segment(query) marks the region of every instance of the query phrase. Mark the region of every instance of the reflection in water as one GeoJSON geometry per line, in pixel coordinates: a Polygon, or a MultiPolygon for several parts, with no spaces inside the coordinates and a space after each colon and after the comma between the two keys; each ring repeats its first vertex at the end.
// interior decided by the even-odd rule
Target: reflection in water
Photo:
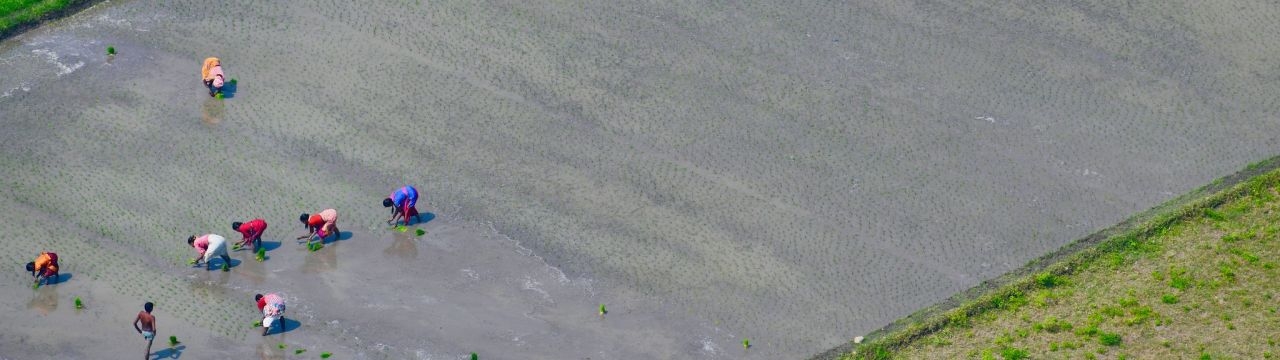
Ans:
{"type": "Polygon", "coordinates": [[[34,309],[42,315],[47,315],[57,309],[58,296],[56,286],[46,286],[42,286],[34,291],[35,293],[28,305],[28,309],[34,309]]]}
{"type": "Polygon", "coordinates": [[[207,126],[215,126],[220,123],[225,113],[225,103],[221,100],[214,98],[208,98],[202,105],[202,122],[207,126]]]}
{"type": "Polygon", "coordinates": [[[306,250],[304,245],[302,250],[309,252],[305,257],[302,272],[305,273],[315,273],[331,271],[337,268],[337,258],[336,254],[338,241],[332,241],[325,244],[322,249],[312,252],[306,250]]]}
{"type": "Polygon", "coordinates": [[[257,348],[257,355],[263,360],[281,360],[286,358],[285,349],[280,349],[278,345],[280,343],[286,343],[283,334],[277,337],[273,336],[263,337],[263,341],[257,348]]]}
{"type": "Polygon", "coordinates": [[[246,278],[254,284],[259,285],[265,281],[266,273],[265,263],[256,260],[256,254],[248,250],[240,252],[248,255],[241,256],[240,266],[235,267],[234,272],[246,278]]]}
{"type": "Polygon", "coordinates": [[[407,232],[391,231],[393,239],[392,244],[384,250],[385,255],[409,259],[416,259],[418,255],[417,243],[416,237],[417,225],[409,228],[407,232]]]}
{"type": "Polygon", "coordinates": [[[193,291],[203,296],[221,296],[226,294],[227,285],[231,277],[231,272],[226,272],[218,270],[202,271],[197,272],[194,280],[190,285],[193,291]]]}

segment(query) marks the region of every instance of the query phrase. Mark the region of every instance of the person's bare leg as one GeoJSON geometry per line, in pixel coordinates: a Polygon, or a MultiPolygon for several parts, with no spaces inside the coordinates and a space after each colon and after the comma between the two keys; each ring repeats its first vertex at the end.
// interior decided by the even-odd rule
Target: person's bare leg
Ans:
{"type": "Polygon", "coordinates": [[[148,342],[146,350],[146,354],[144,357],[145,360],[149,360],[150,359],[151,351],[152,344],[154,340],[153,336],[152,340],[148,340],[148,342]]]}

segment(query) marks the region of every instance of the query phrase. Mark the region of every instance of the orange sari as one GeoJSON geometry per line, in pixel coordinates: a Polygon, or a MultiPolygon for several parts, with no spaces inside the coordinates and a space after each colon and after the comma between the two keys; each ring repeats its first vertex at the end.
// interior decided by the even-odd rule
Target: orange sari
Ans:
{"type": "Polygon", "coordinates": [[[215,57],[209,57],[204,60],[202,70],[202,80],[211,80],[211,70],[215,67],[220,66],[220,60],[215,57]]]}

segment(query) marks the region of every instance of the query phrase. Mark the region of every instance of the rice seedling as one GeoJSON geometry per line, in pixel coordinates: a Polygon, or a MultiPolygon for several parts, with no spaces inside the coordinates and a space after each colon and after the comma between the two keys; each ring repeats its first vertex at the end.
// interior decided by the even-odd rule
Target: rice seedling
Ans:
{"type": "Polygon", "coordinates": [[[747,349],[748,349],[751,347],[750,340],[746,338],[745,337],[742,341],[742,343],[744,350],[747,349]]]}
{"type": "Polygon", "coordinates": [[[221,271],[225,272],[229,272],[230,270],[229,264],[227,263],[223,263],[221,267],[221,271]]]}
{"type": "Polygon", "coordinates": [[[83,309],[84,306],[82,301],[80,297],[78,297],[78,296],[74,298],[74,304],[76,309],[83,309]]]}
{"type": "Polygon", "coordinates": [[[223,93],[219,92],[215,95],[215,98],[220,100],[223,99],[224,99],[224,97],[223,93]]]}
{"type": "Polygon", "coordinates": [[[169,338],[169,344],[172,348],[173,347],[181,343],[176,336],[172,336],[172,334],[169,338]]]}
{"type": "Polygon", "coordinates": [[[116,54],[116,49],[112,46],[108,46],[106,50],[107,51],[107,55],[112,56],[116,54]]]}
{"type": "Polygon", "coordinates": [[[256,320],[252,323],[252,327],[255,328],[263,326],[261,320],[256,320]]]}
{"type": "Polygon", "coordinates": [[[287,345],[284,343],[278,343],[278,349],[280,349],[282,350],[287,348],[287,345]]]}
{"type": "Polygon", "coordinates": [[[333,355],[329,352],[324,352],[319,356],[323,359],[326,359],[331,357],[333,355]]]}
{"type": "Polygon", "coordinates": [[[598,312],[599,316],[603,318],[608,312],[605,305],[603,303],[599,305],[598,312]]]}
{"type": "Polygon", "coordinates": [[[265,248],[259,248],[255,256],[255,260],[259,262],[263,262],[265,259],[265,248]]]}
{"type": "Polygon", "coordinates": [[[423,229],[417,229],[416,231],[416,235],[418,236],[422,236],[426,234],[426,231],[423,229]]]}
{"type": "Polygon", "coordinates": [[[294,354],[296,355],[301,354],[307,351],[306,349],[298,348],[300,349],[295,349],[294,354]]]}

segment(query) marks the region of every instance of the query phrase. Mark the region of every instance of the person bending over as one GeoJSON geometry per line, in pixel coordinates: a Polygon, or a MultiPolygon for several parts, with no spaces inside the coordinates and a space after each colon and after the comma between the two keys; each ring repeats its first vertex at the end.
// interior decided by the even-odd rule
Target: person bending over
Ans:
{"type": "Polygon", "coordinates": [[[252,251],[257,251],[261,246],[261,236],[267,227],[267,223],[261,218],[251,220],[247,222],[232,222],[232,229],[242,234],[242,239],[236,245],[237,249],[252,244],[252,251]]]}
{"type": "Polygon", "coordinates": [[[305,239],[309,242],[313,240],[318,240],[322,241],[331,234],[338,234],[339,230],[336,226],[336,222],[338,219],[338,212],[334,209],[326,209],[317,214],[308,214],[304,213],[300,215],[299,219],[307,230],[308,233],[297,238],[299,240],[305,239]]]}
{"type": "Polygon", "coordinates": [[[58,257],[56,253],[50,252],[41,252],[35,260],[26,264],[26,269],[34,278],[34,285],[38,287],[43,284],[53,284],[59,278],[59,272],[58,257]]]}
{"type": "Polygon", "coordinates": [[[226,266],[224,270],[229,268],[231,264],[230,258],[227,252],[225,238],[219,235],[213,234],[207,234],[199,236],[193,235],[187,239],[187,243],[197,251],[198,257],[192,260],[191,265],[198,266],[203,262],[211,268],[211,261],[214,256],[220,257],[226,266]]]}
{"type": "Polygon", "coordinates": [[[414,217],[415,221],[420,221],[419,213],[416,208],[416,203],[418,199],[418,191],[412,186],[405,186],[393,193],[382,201],[384,207],[391,208],[391,218],[386,222],[389,224],[395,224],[398,219],[404,219],[405,225],[409,225],[409,217],[414,217]]]}

